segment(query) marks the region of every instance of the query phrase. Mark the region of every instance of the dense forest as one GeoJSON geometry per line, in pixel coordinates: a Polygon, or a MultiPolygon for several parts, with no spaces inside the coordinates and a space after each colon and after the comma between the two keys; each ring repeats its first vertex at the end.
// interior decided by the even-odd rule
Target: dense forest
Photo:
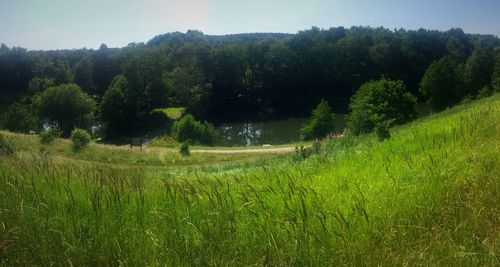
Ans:
{"type": "Polygon", "coordinates": [[[65,87],[74,88],[64,99],[81,99],[80,104],[90,101],[75,90],[74,83],[96,102],[87,109],[96,114],[93,118],[85,118],[87,123],[94,118],[107,127],[107,134],[125,136],[138,135],[152,129],[157,121],[154,111],[161,108],[183,106],[196,117],[215,121],[254,118],[270,118],[305,115],[323,99],[329,102],[335,112],[347,112],[349,101],[363,83],[380,78],[402,81],[409,92],[422,101],[429,101],[438,110],[459,102],[466,96],[474,97],[486,86],[498,90],[500,86],[500,40],[494,35],[465,34],[461,29],[452,29],[445,32],[425,29],[413,30],[362,27],[321,29],[314,27],[296,34],[258,33],[212,36],[195,31],[169,33],[157,36],[146,43],[132,43],[122,48],[109,48],[104,44],[97,50],[89,49],[42,51],[30,51],[17,47],[10,48],[2,44],[0,51],[0,105],[4,108],[14,103],[23,119],[30,118],[29,113],[45,113],[50,119],[51,107],[43,107],[39,100],[41,96],[49,98],[65,87]]]}

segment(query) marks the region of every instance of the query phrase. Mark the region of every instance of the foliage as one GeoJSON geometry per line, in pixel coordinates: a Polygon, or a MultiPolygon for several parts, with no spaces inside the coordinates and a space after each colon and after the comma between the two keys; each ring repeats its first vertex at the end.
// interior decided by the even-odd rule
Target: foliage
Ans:
{"type": "Polygon", "coordinates": [[[482,89],[478,91],[477,96],[477,98],[482,98],[492,96],[494,92],[493,88],[487,85],[485,85],[482,89]]]}
{"type": "Polygon", "coordinates": [[[2,115],[2,123],[4,127],[10,131],[20,133],[28,133],[31,131],[38,131],[40,128],[40,121],[36,115],[29,106],[20,104],[16,102],[9,106],[8,111],[2,115]]]}
{"type": "Polygon", "coordinates": [[[94,121],[94,115],[96,107],[95,101],[89,96],[81,90],[79,86],[75,84],[65,84],[58,86],[49,88],[41,94],[37,100],[39,103],[39,111],[41,118],[48,121],[51,125],[59,130],[63,136],[68,136],[73,129],[78,127],[80,128],[89,129],[94,121]]]}
{"type": "Polygon", "coordinates": [[[295,146],[294,154],[292,155],[292,159],[300,161],[306,159],[311,156],[320,154],[323,149],[323,145],[322,145],[321,141],[315,140],[314,139],[311,145],[312,146],[305,146],[303,145],[295,146]]]}
{"type": "Polygon", "coordinates": [[[49,129],[49,130],[44,131],[39,134],[39,138],[41,143],[47,145],[51,143],[57,138],[61,135],[60,134],[57,130],[53,129],[49,129]]]}
{"type": "Polygon", "coordinates": [[[196,121],[194,117],[189,114],[187,114],[174,123],[172,129],[172,136],[180,142],[188,142],[196,144],[212,145],[216,143],[218,138],[218,134],[213,125],[205,121],[203,122],[196,121]]]}
{"type": "MultiPolygon", "coordinates": [[[[168,102],[164,87],[157,84],[158,88],[151,88],[148,81],[142,81],[147,84],[139,84],[130,79],[136,79],[137,74],[132,70],[126,75],[117,75],[113,80],[107,91],[105,92],[101,102],[100,109],[101,119],[105,125],[105,129],[107,137],[114,137],[128,135],[141,135],[165,125],[169,121],[167,116],[159,116],[160,107],[164,107],[168,102]],[[140,91],[137,87],[141,87],[140,91]]],[[[129,64],[139,64],[136,61],[129,64]]]]}
{"type": "Polygon", "coordinates": [[[494,77],[496,78],[492,79],[492,89],[497,92],[500,92],[500,76],[498,77],[494,77]]]}
{"type": "Polygon", "coordinates": [[[384,78],[368,82],[362,85],[353,97],[349,106],[350,110],[348,117],[348,126],[352,133],[356,135],[363,133],[371,132],[376,129],[379,130],[408,122],[416,117],[416,100],[414,96],[406,90],[404,83],[401,81],[395,81],[384,78]]]}
{"type": "Polygon", "coordinates": [[[39,93],[40,93],[51,87],[55,86],[55,83],[53,78],[45,78],[35,77],[29,81],[28,88],[28,93],[29,95],[33,95],[39,93]]]}
{"type": "Polygon", "coordinates": [[[14,154],[15,153],[15,149],[14,145],[10,143],[9,139],[4,135],[0,133],[0,156],[10,156],[14,154]]]}
{"type": "MultiPolygon", "coordinates": [[[[466,62],[459,76],[471,84],[480,84],[465,88],[464,93],[474,95],[482,87],[489,71],[482,62],[500,46],[500,40],[495,36],[464,33],[461,29],[451,29],[447,31],[390,29],[363,27],[321,29],[314,27],[294,34],[238,34],[223,36],[206,35],[197,31],[177,32],[158,35],[146,43],[134,43],[122,48],[109,48],[104,44],[97,50],[82,49],[50,51],[30,51],[20,48],[10,48],[4,45],[0,50],[0,85],[3,104],[10,104],[24,97],[43,92],[47,87],[75,81],[86,92],[101,99],[110,87],[115,77],[121,75],[127,79],[127,89],[122,90],[127,101],[120,101],[122,116],[105,115],[110,135],[127,136],[142,134],[159,127],[149,115],[154,109],[172,106],[185,106],[188,112],[199,118],[211,118],[234,119],[255,114],[277,117],[306,115],[322,98],[335,106],[336,112],[344,113],[350,98],[363,83],[382,76],[403,81],[411,93],[416,94],[424,73],[431,63],[445,56],[449,56],[456,66],[466,62]],[[124,121],[129,121],[133,127],[118,126],[124,121]],[[115,126],[110,117],[119,119],[115,126]]],[[[462,95],[452,103],[459,103],[462,95]]]]}
{"type": "Polygon", "coordinates": [[[101,119],[106,125],[106,133],[108,136],[112,136],[120,134],[126,134],[130,132],[130,128],[136,127],[134,117],[135,111],[130,94],[130,90],[128,80],[123,76],[121,75],[114,78],[108,90],[103,95],[100,106],[100,113],[101,119]]]}
{"type": "Polygon", "coordinates": [[[296,160],[303,160],[307,158],[311,155],[312,155],[312,149],[307,147],[303,145],[299,145],[301,146],[295,146],[293,157],[296,160]]]}
{"type": "Polygon", "coordinates": [[[180,147],[179,153],[184,156],[188,156],[190,155],[190,151],[188,142],[183,142],[180,147]]]}
{"type": "Polygon", "coordinates": [[[78,150],[79,149],[86,147],[90,142],[91,141],[91,137],[89,133],[86,130],[77,128],[71,132],[71,134],[70,138],[73,144],[73,147],[78,150]]]}
{"type": "Polygon", "coordinates": [[[480,47],[482,48],[476,48],[472,54],[468,59],[466,63],[465,68],[464,75],[466,80],[467,86],[467,94],[474,96],[476,96],[479,90],[485,86],[490,84],[491,82],[495,60],[491,49],[480,47]]]}
{"type": "Polygon", "coordinates": [[[335,127],[334,122],[333,114],[331,111],[327,101],[321,100],[317,107],[312,111],[312,116],[310,120],[300,129],[300,134],[304,140],[309,140],[313,139],[322,138],[333,131],[335,127]]]}
{"type": "Polygon", "coordinates": [[[442,110],[455,104],[459,103],[461,99],[465,96],[464,82],[461,78],[462,72],[455,62],[450,57],[444,57],[432,63],[425,72],[420,83],[420,91],[428,100],[434,110],[442,110]]]}
{"type": "Polygon", "coordinates": [[[95,93],[96,89],[94,83],[92,75],[93,75],[93,68],[94,68],[92,59],[88,56],[87,57],[83,57],[74,67],[74,71],[75,75],[74,79],[76,84],[78,84],[85,92],[90,93],[95,93]]]}
{"type": "Polygon", "coordinates": [[[495,58],[493,69],[491,80],[491,85],[494,91],[500,92],[500,47],[496,47],[496,48],[494,51],[494,60],[495,58]]]}
{"type": "Polygon", "coordinates": [[[167,91],[171,92],[173,99],[179,104],[187,107],[188,112],[196,114],[201,114],[207,111],[207,104],[211,88],[211,84],[206,82],[206,78],[198,61],[195,57],[191,57],[185,56],[188,58],[182,62],[179,67],[177,67],[171,71],[164,74],[163,79],[167,91]]]}
{"type": "Polygon", "coordinates": [[[387,121],[383,121],[375,124],[375,133],[376,133],[379,140],[380,141],[382,141],[390,138],[390,131],[389,133],[390,123],[387,121]]]}

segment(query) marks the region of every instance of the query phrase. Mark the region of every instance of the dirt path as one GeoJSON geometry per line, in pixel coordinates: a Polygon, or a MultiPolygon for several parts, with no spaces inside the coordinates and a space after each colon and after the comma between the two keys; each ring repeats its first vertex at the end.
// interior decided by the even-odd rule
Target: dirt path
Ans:
{"type": "Polygon", "coordinates": [[[279,147],[275,148],[269,147],[271,148],[262,148],[240,149],[230,149],[226,150],[208,149],[195,149],[191,150],[191,153],[204,153],[223,154],[227,154],[248,153],[279,153],[277,154],[283,153],[287,153],[295,151],[295,147],[279,147]]]}

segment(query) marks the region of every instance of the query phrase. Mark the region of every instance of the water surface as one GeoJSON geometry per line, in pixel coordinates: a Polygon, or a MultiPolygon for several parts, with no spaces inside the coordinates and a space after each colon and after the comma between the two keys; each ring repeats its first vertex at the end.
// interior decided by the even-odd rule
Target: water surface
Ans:
{"type": "MultiPolygon", "coordinates": [[[[307,122],[308,118],[288,118],[290,119],[262,122],[225,123],[223,123],[218,125],[218,130],[221,137],[221,145],[228,146],[248,146],[269,144],[276,145],[296,142],[301,140],[299,132],[299,129],[307,122]]],[[[336,114],[335,119],[336,131],[342,131],[345,127],[345,114],[336,114]]]]}

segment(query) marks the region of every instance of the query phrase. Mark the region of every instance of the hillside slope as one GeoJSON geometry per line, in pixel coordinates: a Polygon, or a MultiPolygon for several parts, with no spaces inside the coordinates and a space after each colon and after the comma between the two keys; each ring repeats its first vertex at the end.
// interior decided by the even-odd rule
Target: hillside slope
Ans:
{"type": "Polygon", "coordinates": [[[392,139],[381,142],[370,136],[340,138],[324,142],[322,152],[303,159],[295,155],[270,160],[262,166],[223,167],[176,174],[145,166],[123,167],[102,164],[55,160],[55,156],[34,151],[0,159],[0,263],[8,265],[30,264],[51,265],[224,265],[232,266],[263,265],[335,266],[340,265],[415,265],[458,266],[499,265],[500,239],[500,175],[499,157],[500,133],[500,94],[492,97],[466,104],[391,130],[392,139]]]}

